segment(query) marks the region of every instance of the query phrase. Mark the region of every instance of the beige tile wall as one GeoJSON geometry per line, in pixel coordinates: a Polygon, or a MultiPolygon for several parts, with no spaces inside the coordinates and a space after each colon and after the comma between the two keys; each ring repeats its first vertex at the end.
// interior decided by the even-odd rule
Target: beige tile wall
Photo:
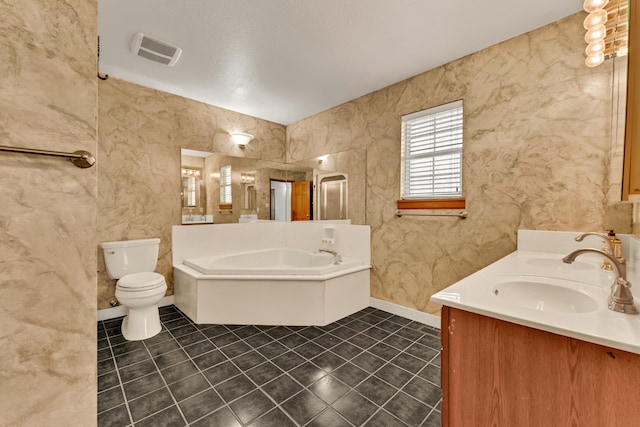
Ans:
{"type": "MultiPolygon", "coordinates": [[[[63,159],[19,154],[0,153],[0,325],[0,426],[91,426],[96,424],[96,205],[98,168],[80,169],[63,159]]],[[[97,153],[97,102],[98,90],[96,74],[97,0],[67,1],[23,0],[0,2],[0,132],[2,145],[69,152],[84,150],[97,153]]]]}
{"type": "Polygon", "coordinates": [[[292,161],[357,147],[367,147],[367,221],[372,227],[372,296],[434,314],[438,314],[439,306],[428,302],[432,294],[514,250],[517,229],[566,230],[601,230],[606,226],[604,218],[607,207],[611,118],[612,71],[611,60],[594,70],[584,66],[584,14],[580,13],[370,94],[293,124],[287,127],[287,157],[292,161]],[[464,136],[463,183],[469,219],[409,217],[398,218],[394,215],[400,187],[400,119],[403,115],[459,99],[464,99],[464,136]]]}
{"type": "MultiPolygon", "coordinates": [[[[119,80],[112,78],[99,84],[99,153],[100,163],[98,179],[98,242],[156,237],[162,238],[157,271],[165,275],[169,286],[168,294],[172,294],[171,226],[181,224],[180,207],[180,148],[221,153],[233,156],[284,162],[285,130],[284,126],[119,80]],[[248,132],[256,137],[244,149],[240,149],[233,143],[228,133],[232,131],[248,132]]],[[[106,275],[103,256],[98,252],[98,309],[109,308],[109,300],[115,295],[115,282],[106,275]]]]}

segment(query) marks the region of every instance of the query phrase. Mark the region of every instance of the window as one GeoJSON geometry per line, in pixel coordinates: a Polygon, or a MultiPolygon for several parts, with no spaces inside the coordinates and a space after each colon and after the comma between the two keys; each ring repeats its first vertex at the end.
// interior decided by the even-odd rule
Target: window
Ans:
{"type": "MultiPolygon", "coordinates": [[[[462,166],[463,122],[463,104],[461,100],[407,115],[402,117],[402,159],[401,198],[405,201],[409,201],[441,199],[462,199],[462,166]]],[[[460,207],[451,205],[433,207],[460,207]]],[[[399,207],[408,208],[410,204],[401,207],[399,201],[399,207]]],[[[429,208],[425,205],[417,208],[429,208]]]]}
{"type": "Polygon", "coordinates": [[[221,167],[220,172],[220,203],[222,209],[222,205],[232,205],[231,174],[231,165],[226,165],[221,167]]]}
{"type": "Polygon", "coordinates": [[[187,206],[190,207],[195,207],[196,205],[196,181],[195,177],[187,177],[187,206]]]}

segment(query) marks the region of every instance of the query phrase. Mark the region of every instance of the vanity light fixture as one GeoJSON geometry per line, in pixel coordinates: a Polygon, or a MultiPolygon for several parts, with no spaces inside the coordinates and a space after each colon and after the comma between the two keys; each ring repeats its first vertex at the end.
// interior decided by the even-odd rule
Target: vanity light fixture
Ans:
{"type": "Polygon", "coordinates": [[[235,143],[241,148],[245,148],[246,144],[248,144],[255,137],[252,135],[247,133],[235,132],[229,132],[232,137],[235,143]]]}
{"type": "Polygon", "coordinates": [[[244,174],[241,174],[241,183],[246,183],[250,184],[255,183],[255,177],[254,175],[246,174],[242,173],[244,174]]]}
{"type": "Polygon", "coordinates": [[[191,169],[182,169],[182,176],[185,177],[198,177],[200,176],[200,172],[199,170],[191,169]]]}
{"type": "Polygon", "coordinates": [[[628,0],[585,0],[583,4],[583,8],[589,15],[584,19],[583,26],[587,31],[584,40],[588,45],[585,51],[586,54],[585,65],[589,67],[595,67],[603,63],[605,59],[608,59],[626,55],[628,49],[627,45],[628,31],[628,0]]]}

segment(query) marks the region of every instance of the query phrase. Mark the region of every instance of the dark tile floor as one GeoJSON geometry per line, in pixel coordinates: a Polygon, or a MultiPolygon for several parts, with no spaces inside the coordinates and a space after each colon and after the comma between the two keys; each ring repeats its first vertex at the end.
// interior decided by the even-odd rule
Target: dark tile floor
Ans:
{"type": "Polygon", "coordinates": [[[98,426],[152,426],[279,427],[298,426],[319,427],[376,426],[395,427],[440,426],[440,342],[437,329],[370,307],[324,327],[279,327],[223,325],[195,325],[174,306],[159,308],[164,329],[159,335],[143,341],[127,342],[120,333],[121,318],[98,322],[98,426]]]}

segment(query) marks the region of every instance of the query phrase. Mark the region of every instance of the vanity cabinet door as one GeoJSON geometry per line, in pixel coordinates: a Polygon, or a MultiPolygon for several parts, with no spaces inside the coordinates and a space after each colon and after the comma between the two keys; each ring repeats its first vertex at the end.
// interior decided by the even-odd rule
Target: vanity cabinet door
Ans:
{"type": "Polygon", "coordinates": [[[523,426],[577,426],[581,427],[628,426],[640,426],[640,355],[610,348],[448,307],[442,309],[442,377],[443,399],[442,408],[443,426],[523,426]]]}

